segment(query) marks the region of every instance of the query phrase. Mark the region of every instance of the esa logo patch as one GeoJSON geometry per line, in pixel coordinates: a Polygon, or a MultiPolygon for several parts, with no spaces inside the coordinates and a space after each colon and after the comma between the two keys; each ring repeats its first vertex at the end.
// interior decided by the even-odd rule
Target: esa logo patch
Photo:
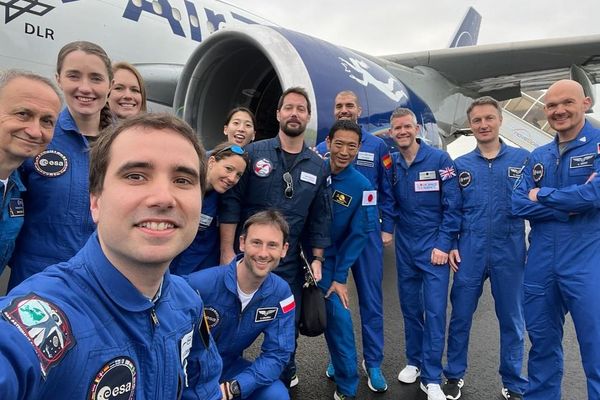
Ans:
{"type": "Polygon", "coordinates": [[[120,356],[108,362],[100,368],[91,384],[89,394],[87,398],[93,400],[132,400],[135,396],[135,390],[137,379],[137,373],[135,365],[131,358],[124,356],[120,356]]]}
{"type": "Polygon", "coordinates": [[[46,377],[50,369],[57,364],[76,343],[69,321],[63,311],[54,304],[34,293],[30,293],[24,296],[14,299],[9,306],[3,309],[2,313],[5,319],[12,324],[25,336],[32,346],[40,362],[42,374],[46,377]]]}
{"type": "Polygon", "coordinates": [[[538,182],[543,178],[544,172],[544,168],[543,164],[539,163],[536,163],[533,167],[532,171],[532,175],[534,182],[538,182]]]}
{"type": "Polygon", "coordinates": [[[205,307],[204,312],[205,318],[210,328],[214,328],[220,321],[220,315],[216,309],[212,307],[205,307]]]}
{"type": "Polygon", "coordinates": [[[335,190],[332,196],[333,201],[343,206],[348,207],[352,201],[352,197],[337,190],[335,190]]]}
{"type": "Polygon", "coordinates": [[[278,312],[278,308],[276,307],[269,307],[265,308],[258,308],[256,311],[255,317],[255,321],[253,322],[265,322],[273,320],[276,318],[278,312]]]}
{"type": "Polygon", "coordinates": [[[68,160],[66,156],[60,152],[55,150],[46,150],[36,156],[34,163],[34,167],[37,172],[43,176],[50,177],[57,177],[65,173],[68,167],[68,160]]]}
{"type": "Polygon", "coordinates": [[[270,160],[264,158],[257,161],[254,166],[254,172],[257,176],[262,177],[266,177],[270,175],[273,169],[273,166],[270,160]]]}
{"type": "Polygon", "coordinates": [[[472,176],[470,172],[468,171],[461,171],[459,175],[459,183],[460,187],[465,188],[469,186],[472,181],[472,176]]]}

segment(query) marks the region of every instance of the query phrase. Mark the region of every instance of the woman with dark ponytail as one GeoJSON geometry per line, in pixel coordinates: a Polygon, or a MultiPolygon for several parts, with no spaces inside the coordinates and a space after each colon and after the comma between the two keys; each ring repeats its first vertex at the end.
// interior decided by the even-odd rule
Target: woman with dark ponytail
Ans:
{"type": "Polygon", "coordinates": [[[56,79],[63,92],[66,106],[59,116],[52,141],[46,150],[24,164],[21,169],[22,179],[27,189],[24,199],[25,209],[25,220],[10,263],[11,271],[9,289],[48,266],[71,258],[83,245],[95,229],[89,210],[90,205],[88,189],[89,146],[114,119],[107,105],[107,99],[113,77],[111,62],[106,52],[98,45],[83,40],[66,44],[58,53],[56,79]]]}

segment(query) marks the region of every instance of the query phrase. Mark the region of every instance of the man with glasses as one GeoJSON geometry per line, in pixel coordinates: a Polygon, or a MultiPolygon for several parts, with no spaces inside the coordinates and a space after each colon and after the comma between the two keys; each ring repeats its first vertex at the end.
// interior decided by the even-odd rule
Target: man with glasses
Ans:
{"type": "MultiPolygon", "coordinates": [[[[298,86],[285,90],[278,102],[277,115],[280,129],[276,137],[252,143],[246,147],[250,159],[246,171],[236,186],[223,195],[220,214],[221,250],[221,264],[228,264],[235,257],[234,244],[237,226],[244,223],[247,218],[257,212],[269,208],[277,209],[283,214],[290,227],[289,244],[288,252],[274,272],[288,282],[297,302],[301,302],[301,289],[304,279],[300,258],[300,241],[304,240],[312,249],[312,258],[311,267],[316,279],[320,281],[324,247],[330,246],[331,207],[330,192],[327,186],[328,173],[321,158],[304,144],[304,133],[311,114],[311,105],[306,91],[298,86]]],[[[298,382],[295,370],[294,356],[292,356],[289,365],[282,376],[282,381],[294,387],[298,382]]]]}

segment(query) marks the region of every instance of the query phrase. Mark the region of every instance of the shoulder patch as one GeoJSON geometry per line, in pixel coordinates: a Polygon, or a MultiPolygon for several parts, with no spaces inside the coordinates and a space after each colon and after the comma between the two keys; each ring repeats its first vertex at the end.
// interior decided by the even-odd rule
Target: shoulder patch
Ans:
{"type": "Polygon", "coordinates": [[[335,190],[332,196],[333,201],[346,207],[350,207],[349,206],[352,200],[352,197],[337,190],[335,190]]]}
{"type": "Polygon", "coordinates": [[[445,181],[454,177],[456,177],[456,172],[454,167],[450,166],[443,169],[438,170],[438,171],[440,175],[440,180],[445,181]]]}
{"type": "Polygon", "coordinates": [[[34,162],[34,168],[40,175],[48,177],[57,177],[65,173],[69,165],[67,157],[61,152],[54,150],[45,150],[36,156],[34,162]]]}
{"type": "Polygon", "coordinates": [[[204,319],[205,317],[207,323],[210,328],[214,328],[220,321],[220,315],[216,309],[212,307],[205,307],[204,312],[204,319]]]}
{"type": "Polygon", "coordinates": [[[536,163],[533,167],[532,171],[532,175],[534,182],[538,182],[543,178],[544,172],[544,168],[543,164],[539,163],[536,163]]]}
{"type": "Polygon", "coordinates": [[[465,188],[469,186],[472,181],[472,174],[468,171],[461,171],[459,175],[459,183],[460,187],[465,188]]]}
{"type": "Polygon", "coordinates": [[[362,206],[366,206],[377,205],[377,191],[375,190],[366,190],[368,191],[363,191],[362,200],[362,206]]]}
{"type": "Polygon", "coordinates": [[[295,300],[293,295],[290,295],[289,297],[281,301],[280,302],[280,306],[284,314],[285,314],[295,309],[295,300]]]}
{"type": "Polygon", "coordinates": [[[113,359],[105,364],[100,368],[91,384],[87,399],[96,400],[112,399],[117,400],[131,400],[135,398],[135,391],[137,380],[137,372],[135,364],[131,358],[125,356],[121,356],[113,359]]]}
{"type": "Polygon", "coordinates": [[[14,299],[9,306],[2,310],[2,314],[6,320],[15,326],[29,341],[39,359],[42,373],[45,379],[49,370],[60,362],[66,354],[76,343],[69,321],[63,311],[54,304],[34,293],[30,293],[24,296],[14,299]]]}
{"type": "Polygon", "coordinates": [[[278,308],[276,307],[266,307],[262,308],[258,308],[256,311],[255,317],[255,321],[253,321],[257,323],[260,322],[265,322],[270,321],[275,319],[278,313],[278,308]]]}
{"type": "Polygon", "coordinates": [[[255,163],[255,164],[253,169],[255,174],[259,177],[266,177],[270,175],[273,169],[273,166],[270,160],[264,158],[259,160],[255,163]]]}

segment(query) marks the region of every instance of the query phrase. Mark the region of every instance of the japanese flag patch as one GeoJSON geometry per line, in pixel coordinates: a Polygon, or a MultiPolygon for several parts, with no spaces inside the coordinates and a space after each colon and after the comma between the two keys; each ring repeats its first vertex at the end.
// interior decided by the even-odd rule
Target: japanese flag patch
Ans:
{"type": "Polygon", "coordinates": [[[280,302],[280,306],[282,310],[283,313],[285,314],[295,309],[295,302],[294,297],[295,296],[291,295],[289,297],[281,301],[280,302]]]}
{"type": "Polygon", "coordinates": [[[373,190],[368,190],[370,191],[363,191],[362,201],[362,205],[364,206],[377,205],[377,191],[373,190]]]}

